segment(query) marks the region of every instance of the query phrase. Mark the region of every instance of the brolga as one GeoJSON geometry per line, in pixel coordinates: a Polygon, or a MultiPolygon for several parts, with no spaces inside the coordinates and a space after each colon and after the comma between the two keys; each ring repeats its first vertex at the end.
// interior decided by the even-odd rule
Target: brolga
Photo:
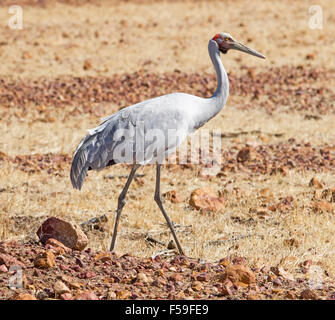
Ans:
{"type": "Polygon", "coordinates": [[[88,170],[99,170],[118,163],[128,163],[132,165],[131,171],[123,189],[118,198],[118,203],[110,251],[114,250],[120,216],[125,203],[126,194],[138,168],[142,165],[151,164],[156,164],[156,181],[154,198],[170,229],[180,254],[185,255],[177,237],[172,223],[164,208],[161,197],[160,185],[161,167],[167,157],[193,132],[202,126],[219,113],[226,103],[229,93],[229,82],[227,74],[220,58],[220,52],[226,54],[231,48],[262,58],[266,57],[237,41],[229,33],[218,33],[209,41],[208,50],[217,75],[217,87],[215,93],[209,98],[204,98],[184,93],[172,93],[147,100],[124,108],[112,115],[103,119],[102,123],[97,127],[88,131],[88,133],[79,144],[74,154],[71,167],[70,177],[74,188],[81,189],[88,170]]]}

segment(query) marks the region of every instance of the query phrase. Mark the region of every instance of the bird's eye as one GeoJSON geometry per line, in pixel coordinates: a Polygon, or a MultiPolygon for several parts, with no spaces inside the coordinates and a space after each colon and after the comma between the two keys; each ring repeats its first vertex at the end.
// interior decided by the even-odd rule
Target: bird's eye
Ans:
{"type": "Polygon", "coordinates": [[[230,40],[227,36],[225,39],[225,41],[229,41],[230,40]]]}

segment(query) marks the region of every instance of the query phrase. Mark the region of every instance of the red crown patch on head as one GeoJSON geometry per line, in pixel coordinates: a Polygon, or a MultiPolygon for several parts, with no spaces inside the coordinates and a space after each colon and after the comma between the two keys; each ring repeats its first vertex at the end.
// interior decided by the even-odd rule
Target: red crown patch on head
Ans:
{"type": "Polygon", "coordinates": [[[216,40],[215,41],[222,36],[219,35],[221,34],[216,34],[212,39],[212,40],[216,40]]]}

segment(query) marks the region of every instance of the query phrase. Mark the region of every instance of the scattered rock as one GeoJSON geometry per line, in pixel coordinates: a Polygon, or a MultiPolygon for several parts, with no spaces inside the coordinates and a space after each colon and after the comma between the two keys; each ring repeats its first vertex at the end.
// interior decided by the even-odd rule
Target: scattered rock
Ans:
{"type": "Polygon", "coordinates": [[[296,294],[292,291],[288,291],[285,296],[285,298],[290,299],[292,300],[297,298],[296,294]]]}
{"type": "Polygon", "coordinates": [[[310,289],[306,289],[302,291],[300,297],[301,299],[312,300],[318,300],[319,298],[319,296],[312,290],[310,289]]]}
{"type": "Polygon", "coordinates": [[[94,257],[95,261],[100,261],[102,262],[111,261],[111,252],[103,252],[99,253],[94,257]]]}
{"type": "Polygon", "coordinates": [[[73,297],[71,293],[64,293],[60,295],[60,299],[63,300],[72,300],[73,297]]]}
{"type": "Polygon", "coordinates": [[[276,268],[271,268],[271,271],[275,273],[277,276],[281,276],[283,279],[291,281],[295,281],[295,279],[292,274],[284,270],[283,267],[278,267],[276,268]]]}
{"type": "Polygon", "coordinates": [[[92,271],[87,271],[85,272],[80,274],[79,277],[79,278],[84,279],[90,279],[96,277],[96,273],[92,271]]]}
{"type": "Polygon", "coordinates": [[[330,202],[333,203],[335,202],[335,188],[329,188],[331,189],[326,189],[322,191],[321,197],[324,199],[325,199],[330,202]]]}
{"type": "Polygon", "coordinates": [[[256,294],[250,294],[247,296],[247,300],[261,300],[260,296],[256,294]]]}
{"type": "Polygon", "coordinates": [[[116,293],[113,291],[109,291],[107,295],[107,299],[110,300],[115,300],[116,298],[116,293]]]}
{"type": "Polygon", "coordinates": [[[315,58],[315,53],[310,53],[306,55],[305,58],[307,60],[314,60],[315,58]]]}
{"type": "Polygon", "coordinates": [[[37,300],[36,297],[30,294],[26,293],[16,293],[18,294],[14,294],[10,299],[11,300],[37,300]]]}
{"type": "Polygon", "coordinates": [[[85,291],[80,293],[79,293],[75,296],[75,300],[99,300],[97,296],[96,296],[94,292],[90,291],[85,291]]]}
{"type": "Polygon", "coordinates": [[[172,191],[169,191],[163,194],[163,197],[167,198],[169,200],[173,203],[182,203],[184,200],[180,194],[175,190],[170,190],[172,191]]]}
{"type": "Polygon", "coordinates": [[[251,149],[250,147],[246,147],[242,149],[241,149],[238,153],[236,158],[237,162],[242,162],[242,163],[247,161],[251,159],[251,149]]]}
{"type": "Polygon", "coordinates": [[[310,180],[309,185],[309,187],[313,187],[317,189],[321,189],[323,188],[323,184],[316,178],[314,177],[310,180]]]}
{"type": "Polygon", "coordinates": [[[53,268],[55,265],[55,256],[52,252],[51,250],[46,250],[46,251],[38,255],[34,261],[34,266],[38,268],[49,269],[49,268],[53,268]]]}
{"type": "Polygon", "coordinates": [[[66,284],[59,280],[55,282],[54,287],[55,295],[57,296],[61,296],[63,294],[67,293],[71,293],[71,291],[66,285],[66,284]]]}
{"type": "Polygon", "coordinates": [[[130,298],[132,294],[130,291],[126,290],[120,290],[116,292],[116,298],[121,300],[125,300],[130,298]]]}
{"type": "Polygon", "coordinates": [[[211,277],[209,273],[202,273],[198,275],[197,274],[196,279],[197,281],[206,282],[208,282],[209,281],[211,277]]]}
{"type": "Polygon", "coordinates": [[[63,250],[65,254],[66,253],[70,253],[71,251],[71,249],[59,241],[53,238],[48,238],[50,239],[47,239],[46,243],[44,244],[49,245],[55,248],[59,248],[63,250]]]}
{"type": "Polygon", "coordinates": [[[203,284],[199,281],[194,281],[191,286],[192,290],[196,291],[197,292],[201,291],[203,287],[203,284]]]}
{"type": "Polygon", "coordinates": [[[316,201],[312,202],[312,208],[315,213],[329,212],[333,212],[334,208],[332,204],[332,203],[329,202],[324,200],[319,200],[321,201],[316,201]]]}
{"type": "Polygon", "coordinates": [[[10,268],[12,266],[19,266],[23,268],[25,267],[24,263],[21,262],[12,256],[8,254],[2,253],[0,253],[0,265],[6,265],[7,268],[10,268]]]}
{"type": "Polygon", "coordinates": [[[88,242],[87,237],[78,225],[59,219],[55,217],[51,217],[46,220],[37,231],[37,234],[42,243],[47,243],[48,239],[53,238],[57,240],[67,247],[76,250],[83,250],[86,246],[88,242]]]}
{"type": "Polygon", "coordinates": [[[3,265],[0,265],[0,273],[4,273],[8,272],[8,269],[5,264],[1,264],[3,265]]]}
{"type": "Polygon", "coordinates": [[[84,70],[88,70],[92,69],[92,60],[90,59],[86,59],[84,62],[83,68],[84,70]]]}
{"type": "Polygon", "coordinates": [[[227,267],[230,263],[229,259],[227,258],[222,258],[221,260],[220,258],[219,265],[225,266],[223,267],[227,267]]]}
{"type": "Polygon", "coordinates": [[[149,281],[148,277],[147,276],[145,273],[139,272],[137,275],[137,281],[143,283],[148,283],[149,281]]]}
{"type": "Polygon", "coordinates": [[[175,282],[182,281],[184,277],[183,276],[183,275],[179,273],[175,273],[170,276],[170,280],[175,282]]]}
{"type": "Polygon", "coordinates": [[[259,192],[260,195],[263,199],[270,200],[274,198],[273,194],[271,190],[272,189],[266,188],[262,189],[259,192]]]}
{"type": "Polygon", "coordinates": [[[176,301],[177,300],[180,300],[185,299],[185,293],[183,291],[179,291],[175,296],[176,301]]]}
{"type": "Polygon", "coordinates": [[[231,265],[226,268],[225,272],[219,275],[219,281],[223,282],[228,279],[230,279],[234,284],[240,282],[238,283],[243,283],[248,285],[254,283],[255,283],[255,275],[249,267],[242,265],[237,264],[239,265],[231,265]]]}
{"type": "Polygon", "coordinates": [[[189,202],[190,206],[191,206],[198,210],[217,212],[223,210],[225,207],[225,201],[222,196],[218,197],[217,193],[211,188],[207,187],[208,188],[203,188],[194,190],[192,194],[189,202]]]}

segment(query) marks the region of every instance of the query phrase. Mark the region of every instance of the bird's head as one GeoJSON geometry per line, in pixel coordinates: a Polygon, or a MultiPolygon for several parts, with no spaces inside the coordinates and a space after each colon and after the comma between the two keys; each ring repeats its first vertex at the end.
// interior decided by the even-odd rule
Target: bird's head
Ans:
{"type": "Polygon", "coordinates": [[[235,40],[230,34],[226,33],[218,33],[211,39],[216,42],[220,51],[225,54],[229,51],[227,50],[233,49],[241,51],[264,59],[266,57],[255,50],[252,49],[235,40]]]}

